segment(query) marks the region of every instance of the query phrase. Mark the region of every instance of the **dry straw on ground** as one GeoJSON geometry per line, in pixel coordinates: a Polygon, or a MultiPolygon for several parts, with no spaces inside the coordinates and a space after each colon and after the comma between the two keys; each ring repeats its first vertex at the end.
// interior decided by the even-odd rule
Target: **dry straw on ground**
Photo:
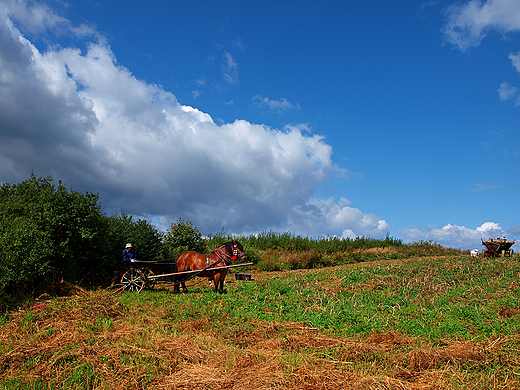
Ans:
{"type": "MultiPolygon", "coordinates": [[[[313,390],[365,389],[370,390],[395,389],[411,390],[444,389],[520,389],[520,354],[512,348],[520,344],[520,335],[498,337],[477,342],[454,339],[431,341],[394,332],[355,337],[336,337],[300,323],[280,323],[249,320],[248,326],[215,325],[213,319],[203,316],[181,322],[172,320],[169,309],[150,300],[137,300],[126,307],[112,291],[89,292],[67,285],[69,296],[38,302],[34,307],[11,313],[8,321],[0,325],[0,388],[129,389],[191,389],[280,390],[284,389],[313,390]]],[[[396,282],[392,275],[382,274],[346,287],[340,278],[330,278],[314,286],[322,293],[335,296],[345,289],[355,293],[385,289],[392,292],[396,282]]],[[[506,283],[490,274],[487,283],[500,285],[493,294],[500,294],[518,288],[518,282],[506,283]]],[[[424,298],[445,292],[447,283],[431,283],[421,290],[424,298]]],[[[425,286],[435,269],[407,279],[405,284],[425,286]]],[[[386,266],[396,267],[410,260],[402,259],[359,264],[352,267],[386,266]]],[[[495,309],[502,318],[518,316],[518,306],[501,306],[495,309]]],[[[257,272],[255,282],[262,287],[273,274],[257,272]]],[[[320,270],[297,270],[284,272],[284,276],[320,272],[320,270]]],[[[446,262],[446,267],[470,267],[464,263],[446,262]]],[[[173,295],[170,303],[178,309],[178,302],[173,295]]],[[[488,293],[480,299],[492,299],[488,293]]]]}
{"type": "MultiPolygon", "coordinates": [[[[450,389],[455,377],[464,384],[467,365],[484,365],[500,357],[501,347],[507,340],[497,339],[481,343],[448,341],[443,345],[431,345],[425,341],[396,333],[374,334],[366,338],[342,338],[328,336],[317,330],[297,323],[282,324],[259,322],[253,324],[253,330],[232,336],[221,336],[210,324],[212,320],[204,317],[178,324],[170,323],[166,310],[146,303],[130,308],[123,306],[108,292],[80,292],[80,295],[48,301],[45,306],[11,314],[11,319],[1,327],[0,383],[24,383],[28,389],[38,381],[48,384],[50,388],[129,389],[234,389],[238,390],[309,389],[450,389]]],[[[519,383],[512,378],[507,387],[497,388],[519,389],[519,383]]]]}

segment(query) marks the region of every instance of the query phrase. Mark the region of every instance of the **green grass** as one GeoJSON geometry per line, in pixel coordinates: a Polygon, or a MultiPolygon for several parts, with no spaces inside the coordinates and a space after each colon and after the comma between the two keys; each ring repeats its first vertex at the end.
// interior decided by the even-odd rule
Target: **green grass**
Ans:
{"type": "Polygon", "coordinates": [[[484,261],[465,256],[412,261],[399,266],[381,265],[374,267],[341,267],[305,273],[294,273],[260,282],[252,281],[233,284],[228,294],[220,296],[208,293],[206,287],[195,287],[192,293],[172,298],[169,293],[146,292],[135,299],[152,300],[169,308],[173,321],[197,318],[204,316],[221,321],[236,322],[255,320],[265,321],[298,322],[338,335],[349,336],[360,334],[383,333],[394,330],[411,336],[425,337],[432,340],[448,337],[456,337],[466,340],[478,340],[514,334],[520,330],[520,316],[503,314],[520,311],[518,277],[520,269],[517,263],[509,265],[507,260],[495,259],[484,261]]]}
{"type": "Polygon", "coordinates": [[[331,268],[270,273],[251,270],[253,281],[235,281],[228,275],[227,294],[213,294],[205,279],[190,282],[189,294],[175,295],[167,288],[115,295],[108,291],[91,292],[81,296],[54,300],[41,309],[12,312],[0,325],[0,389],[68,389],[145,388],[252,388],[244,380],[253,377],[256,388],[377,389],[511,389],[520,388],[520,282],[520,257],[499,259],[476,259],[469,256],[442,256],[349,265],[331,268]]]}

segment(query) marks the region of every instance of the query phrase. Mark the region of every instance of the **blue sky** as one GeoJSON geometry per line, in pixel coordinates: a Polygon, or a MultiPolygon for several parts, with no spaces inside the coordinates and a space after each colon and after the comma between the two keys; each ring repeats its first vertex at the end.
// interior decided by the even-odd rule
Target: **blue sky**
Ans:
{"type": "Polygon", "coordinates": [[[447,246],[466,249],[480,248],[480,238],[497,237],[520,238],[520,99],[520,0],[459,1],[281,2],[195,1],[191,2],[81,1],[28,2],[20,0],[0,0],[0,182],[20,182],[33,173],[60,179],[75,190],[99,193],[101,203],[109,214],[122,211],[152,219],[163,230],[179,217],[193,222],[204,234],[221,232],[248,234],[270,229],[317,237],[322,235],[383,237],[387,234],[407,241],[432,240],[447,246]]]}

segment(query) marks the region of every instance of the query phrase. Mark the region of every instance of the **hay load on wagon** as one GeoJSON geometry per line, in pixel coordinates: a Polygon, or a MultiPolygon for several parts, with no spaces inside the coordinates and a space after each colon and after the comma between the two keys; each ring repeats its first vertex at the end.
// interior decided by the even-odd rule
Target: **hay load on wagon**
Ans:
{"type": "Polygon", "coordinates": [[[481,238],[482,244],[486,247],[482,251],[482,257],[500,257],[513,256],[514,252],[511,248],[516,240],[510,241],[504,237],[502,238],[495,238],[497,239],[490,238],[484,242],[481,238]]]}

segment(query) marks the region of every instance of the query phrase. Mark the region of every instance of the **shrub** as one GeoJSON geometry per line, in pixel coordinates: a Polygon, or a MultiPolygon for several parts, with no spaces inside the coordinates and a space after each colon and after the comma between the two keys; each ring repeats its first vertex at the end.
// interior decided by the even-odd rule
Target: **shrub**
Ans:
{"type": "Polygon", "coordinates": [[[187,251],[193,251],[201,253],[205,253],[207,250],[206,242],[196,227],[194,227],[190,221],[185,221],[180,217],[176,222],[171,224],[171,228],[165,235],[163,244],[164,244],[165,255],[172,259],[177,259],[180,254],[187,251]]]}
{"type": "Polygon", "coordinates": [[[107,217],[101,213],[101,207],[98,203],[98,195],[87,192],[83,194],[66,188],[61,182],[55,187],[51,177],[37,177],[33,174],[31,178],[18,184],[4,183],[0,188],[0,289],[3,293],[1,300],[5,301],[7,295],[26,290],[31,291],[44,281],[48,284],[54,280],[64,279],[72,282],[84,279],[87,274],[91,281],[120,267],[121,251],[127,241],[133,242],[142,260],[154,260],[162,257],[162,234],[147,220],[135,219],[123,213],[119,216],[107,217]]]}
{"type": "Polygon", "coordinates": [[[102,247],[103,236],[99,230],[103,217],[97,204],[98,196],[90,193],[82,194],[65,188],[60,182],[57,188],[52,184],[52,178],[42,178],[31,175],[31,178],[17,185],[3,184],[0,189],[0,269],[4,271],[0,277],[0,287],[4,287],[11,283],[31,283],[42,277],[61,277],[76,278],[86,269],[97,267],[99,263],[97,257],[92,257],[91,253],[102,247]]]}
{"type": "Polygon", "coordinates": [[[246,260],[247,262],[251,262],[255,265],[259,264],[261,260],[261,257],[260,252],[254,249],[248,248],[244,248],[244,251],[246,255],[246,260]]]}
{"type": "Polygon", "coordinates": [[[131,243],[135,251],[138,260],[149,261],[156,261],[164,258],[162,241],[164,234],[160,232],[150,221],[143,219],[135,219],[124,212],[119,213],[121,214],[107,217],[107,253],[109,256],[106,262],[106,268],[110,269],[117,265],[118,269],[121,261],[121,254],[126,243],[131,243]]]}
{"type": "Polygon", "coordinates": [[[303,251],[277,250],[272,249],[268,250],[262,251],[261,260],[257,263],[257,267],[262,270],[267,271],[293,270],[296,269],[308,269],[316,267],[322,264],[323,255],[315,249],[303,251]]]}

